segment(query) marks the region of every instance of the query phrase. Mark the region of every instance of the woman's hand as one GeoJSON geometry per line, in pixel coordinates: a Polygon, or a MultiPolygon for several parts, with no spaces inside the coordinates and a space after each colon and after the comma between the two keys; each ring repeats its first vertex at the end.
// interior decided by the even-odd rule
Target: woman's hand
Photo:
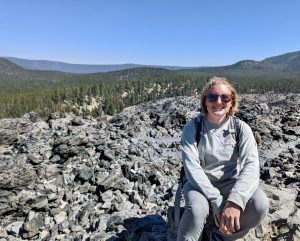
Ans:
{"type": "Polygon", "coordinates": [[[224,234],[231,234],[239,230],[240,228],[240,218],[241,208],[236,204],[232,202],[228,201],[227,201],[224,207],[222,212],[218,214],[219,227],[219,231],[224,234]]]}

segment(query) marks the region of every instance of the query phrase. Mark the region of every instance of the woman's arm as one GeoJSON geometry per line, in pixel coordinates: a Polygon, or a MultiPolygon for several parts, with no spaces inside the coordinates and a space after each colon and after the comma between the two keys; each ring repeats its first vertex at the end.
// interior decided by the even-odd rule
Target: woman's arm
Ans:
{"type": "Polygon", "coordinates": [[[245,208],[248,201],[256,190],[258,186],[259,180],[259,160],[257,146],[256,142],[251,129],[245,122],[238,121],[239,129],[239,155],[241,166],[241,170],[236,182],[230,193],[228,198],[226,201],[225,206],[221,213],[217,216],[219,221],[219,231],[225,234],[230,234],[235,232],[240,229],[240,214],[245,208]]]}
{"type": "Polygon", "coordinates": [[[232,202],[240,206],[243,211],[247,203],[257,188],[259,183],[259,157],[258,153],[257,146],[253,133],[249,125],[242,121],[239,121],[240,128],[239,135],[239,156],[241,164],[241,170],[236,182],[234,186],[231,191],[227,200],[232,202]]]}

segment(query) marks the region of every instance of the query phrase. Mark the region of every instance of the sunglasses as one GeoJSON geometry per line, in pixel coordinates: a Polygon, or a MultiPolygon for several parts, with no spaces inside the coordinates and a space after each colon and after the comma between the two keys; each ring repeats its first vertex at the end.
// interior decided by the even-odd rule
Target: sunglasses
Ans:
{"type": "Polygon", "coordinates": [[[232,99],[232,95],[228,95],[224,94],[220,95],[212,93],[208,93],[207,96],[207,100],[210,102],[216,102],[220,96],[221,100],[221,101],[226,103],[231,101],[232,99]]]}

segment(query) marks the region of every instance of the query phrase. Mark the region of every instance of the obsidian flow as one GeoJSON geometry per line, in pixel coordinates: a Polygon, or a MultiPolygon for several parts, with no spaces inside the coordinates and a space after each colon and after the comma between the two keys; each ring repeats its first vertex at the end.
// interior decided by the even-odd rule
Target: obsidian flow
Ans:
{"type": "MultiPolygon", "coordinates": [[[[183,126],[198,113],[199,95],[190,97],[178,97],[145,103],[125,109],[123,112],[107,120],[78,116],[68,113],[53,113],[46,119],[41,119],[34,113],[29,113],[18,119],[0,119],[0,240],[110,240],[170,240],[166,218],[166,211],[174,202],[174,195],[181,165],[180,158],[180,137],[183,126]]],[[[264,95],[243,95],[238,117],[247,122],[251,127],[257,139],[260,157],[262,187],[270,198],[270,212],[265,222],[266,228],[265,233],[270,239],[297,240],[299,233],[299,204],[300,166],[299,162],[300,142],[300,95],[292,94],[281,95],[266,94],[264,95]]],[[[246,240],[254,240],[253,232],[246,240]]]]}

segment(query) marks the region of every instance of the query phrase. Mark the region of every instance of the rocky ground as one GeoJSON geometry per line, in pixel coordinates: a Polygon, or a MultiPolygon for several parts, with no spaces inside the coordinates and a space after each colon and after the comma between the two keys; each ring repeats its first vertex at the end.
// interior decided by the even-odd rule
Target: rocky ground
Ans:
{"type": "MultiPolygon", "coordinates": [[[[198,107],[199,97],[179,97],[141,104],[127,109],[110,119],[85,118],[71,114],[51,114],[47,120],[38,118],[33,112],[18,119],[0,119],[0,241],[25,240],[87,240],[91,241],[102,240],[114,241],[129,240],[167,240],[166,210],[173,203],[180,166],[180,147],[179,140],[183,126],[199,111],[198,107]]],[[[270,199],[270,211],[261,228],[252,231],[244,240],[300,240],[300,196],[299,192],[300,178],[300,94],[279,95],[271,93],[267,95],[244,95],[238,116],[250,125],[260,143],[259,147],[261,167],[261,185],[270,199]]]]}

